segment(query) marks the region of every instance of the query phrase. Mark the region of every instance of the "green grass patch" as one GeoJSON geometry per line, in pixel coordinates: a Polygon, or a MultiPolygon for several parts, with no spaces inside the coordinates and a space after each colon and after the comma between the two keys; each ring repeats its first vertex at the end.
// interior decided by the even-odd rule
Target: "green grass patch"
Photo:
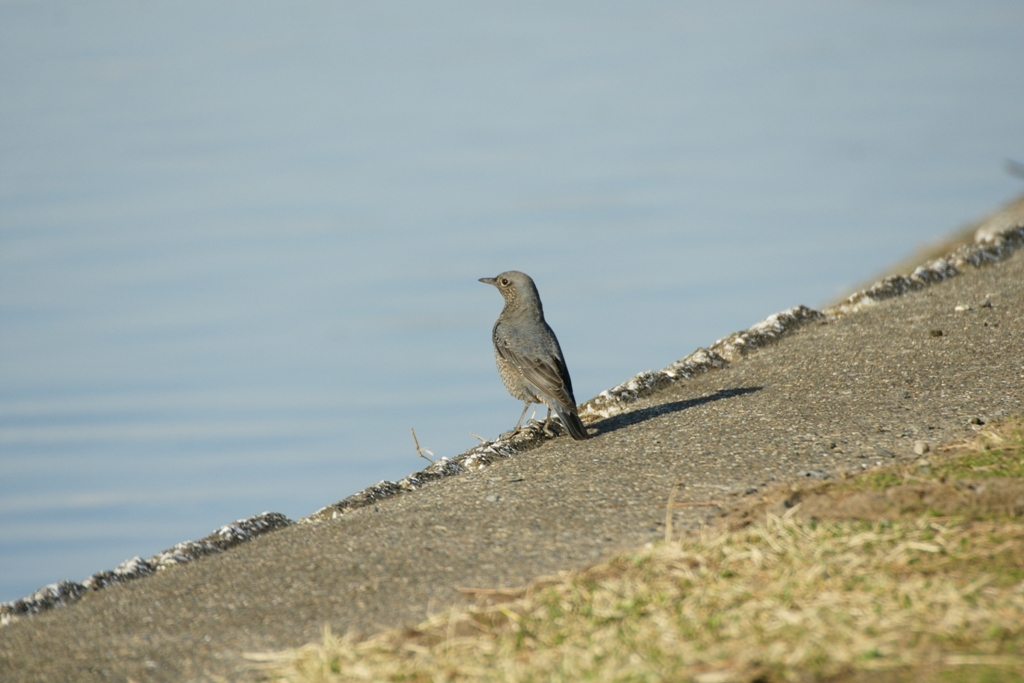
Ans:
{"type": "Polygon", "coordinates": [[[889,491],[923,481],[947,485],[964,500],[963,514],[900,514],[871,519],[801,519],[799,506],[737,530],[708,530],[622,556],[587,570],[537,582],[514,601],[439,614],[412,629],[397,629],[366,638],[325,632],[323,640],[294,651],[248,655],[281,681],[693,681],[697,683],[897,680],[1024,682],[1024,524],[1013,508],[979,517],[975,503],[999,478],[1011,480],[1024,474],[1020,420],[989,430],[981,440],[929,455],[926,462],[820,488],[814,495],[849,497],[852,491],[889,491]]]}
{"type": "Polygon", "coordinates": [[[940,479],[970,479],[1000,477],[1011,478],[1024,478],[1024,437],[1018,429],[999,445],[986,443],[986,448],[964,454],[937,465],[933,468],[935,477],[940,479]]]}
{"type": "Polygon", "coordinates": [[[847,488],[858,490],[868,490],[881,491],[903,483],[905,478],[896,473],[886,470],[873,470],[856,477],[846,484],[847,488]]]}

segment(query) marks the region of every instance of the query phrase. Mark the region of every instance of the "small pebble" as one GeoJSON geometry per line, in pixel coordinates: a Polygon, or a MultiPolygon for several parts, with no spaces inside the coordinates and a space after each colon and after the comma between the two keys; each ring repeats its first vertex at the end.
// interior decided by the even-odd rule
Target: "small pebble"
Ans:
{"type": "Polygon", "coordinates": [[[959,305],[955,306],[954,311],[957,312],[963,312],[972,310],[971,306],[960,304],[962,305],[959,305]]]}
{"type": "Polygon", "coordinates": [[[930,448],[927,442],[920,440],[914,442],[913,449],[914,453],[918,455],[922,455],[930,451],[930,448]]]}
{"type": "Polygon", "coordinates": [[[497,502],[498,498],[499,497],[493,494],[489,494],[491,495],[486,496],[485,500],[492,503],[497,502]]]}
{"type": "Polygon", "coordinates": [[[943,330],[934,329],[929,331],[929,334],[933,337],[939,337],[943,336],[943,330]]]}

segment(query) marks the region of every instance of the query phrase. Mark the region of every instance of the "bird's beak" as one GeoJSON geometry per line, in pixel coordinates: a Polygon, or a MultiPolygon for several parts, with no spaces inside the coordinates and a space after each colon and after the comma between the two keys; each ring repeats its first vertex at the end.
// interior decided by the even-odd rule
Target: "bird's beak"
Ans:
{"type": "Polygon", "coordinates": [[[479,281],[486,284],[495,285],[496,283],[496,279],[494,278],[480,278],[479,281]]]}

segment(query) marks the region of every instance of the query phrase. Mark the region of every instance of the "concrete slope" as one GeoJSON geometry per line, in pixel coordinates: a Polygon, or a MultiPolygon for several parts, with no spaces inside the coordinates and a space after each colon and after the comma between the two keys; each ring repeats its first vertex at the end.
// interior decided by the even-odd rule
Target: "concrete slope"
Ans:
{"type": "MultiPolygon", "coordinates": [[[[322,628],[370,630],[416,620],[462,599],[459,587],[514,587],[542,574],[587,564],[620,550],[662,537],[668,492],[682,479],[676,502],[723,503],[756,493],[774,482],[826,477],[914,456],[915,442],[938,444],[967,434],[982,422],[1024,410],[1024,257],[1020,249],[1003,260],[921,289],[805,323],[786,337],[727,366],[667,385],[590,426],[594,438],[580,443],[563,436],[478,471],[448,478],[330,519],[290,526],[216,555],[85,596],[81,602],[18,621],[0,631],[0,681],[122,681],[257,680],[258,674],[242,659],[242,652],[297,646],[318,638],[322,628]]],[[[700,526],[717,508],[709,505],[680,508],[675,528],[700,526]]]]}

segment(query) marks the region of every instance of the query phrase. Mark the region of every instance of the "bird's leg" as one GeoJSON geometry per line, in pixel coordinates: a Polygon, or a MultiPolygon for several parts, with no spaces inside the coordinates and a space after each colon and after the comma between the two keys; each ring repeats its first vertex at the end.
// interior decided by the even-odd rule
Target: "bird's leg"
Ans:
{"type": "Polygon", "coordinates": [[[523,419],[531,404],[531,402],[526,402],[524,409],[518,421],[516,426],[513,431],[516,432],[520,431],[522,427],[521,427],[523,419]]]}
{"type": "Polygon", "coordinates": [[[542,430],[545,434],[552,437],[557,436],[549,428],[551,422],[552,412],[550,407],[548,407],[547,416],[543,424],[542,430]]]}

